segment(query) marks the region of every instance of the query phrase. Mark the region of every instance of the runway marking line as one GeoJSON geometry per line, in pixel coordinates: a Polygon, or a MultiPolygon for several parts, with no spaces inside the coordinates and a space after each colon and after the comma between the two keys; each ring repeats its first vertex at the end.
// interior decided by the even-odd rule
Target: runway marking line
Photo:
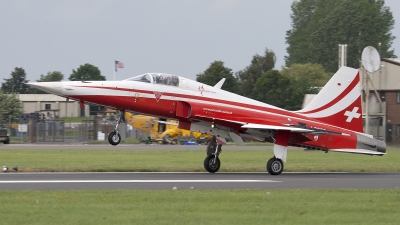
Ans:
{"type": "Polygon", "coordinates": [[[7,184],[30,183],[256,183],[277,182],[281,182],[283,181],[267,180],[36,180],[38,181],[32,180],[16,180],[14,181],[0,181],[0,184],[7,184]]]}

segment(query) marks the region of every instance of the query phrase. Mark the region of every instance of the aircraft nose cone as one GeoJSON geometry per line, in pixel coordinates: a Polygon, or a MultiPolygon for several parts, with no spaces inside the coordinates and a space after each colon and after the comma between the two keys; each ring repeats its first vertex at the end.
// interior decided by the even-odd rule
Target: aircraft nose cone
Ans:
{"type": "Polygon", "coordinates": [[[34,88],[44,91],[48,93],[56,94],[57,95],[61,95],[62,93],[62,89],[63,85],[62,82],[34,82],[32,83],[28,83],[26,84],[34,88]]]}

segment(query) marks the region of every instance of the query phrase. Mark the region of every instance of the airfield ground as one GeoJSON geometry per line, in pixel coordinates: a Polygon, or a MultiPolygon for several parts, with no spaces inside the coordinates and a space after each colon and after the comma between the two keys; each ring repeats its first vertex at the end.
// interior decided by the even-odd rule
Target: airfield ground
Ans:
{"type": "MultiPolygon", "coordinates": [[[[27,191],[0,191],[0,224],[207,224],[211,223],[216,224],[398,224],[400,219],[398,211],[400,207],[400,189],[396,189],[341,189],[251,190],[165,190],[159,191],[137,190],[81,190],[65,191],[61,190],[27,191]]],[[[0,146],[0,164],[11,166],[18,165],[20,171],[55,171],[59,172],[72,171],[203,171],[202,162],[205,156],[205,150],[140,150],[140,148],[133,150],[88,150],[84,147],[77,149],[31,149],[27,148],[15,149],[6,149],[0,146]]],[[[285,171],[306,171],[389,172],[400,172],[400,148],[389,148],[386,155],[382,157],[334,153],[312,152],[305,152],[301,150],[289,150],[285,171]]],[[[272,154],[272,149],[262,150],[258,149],[236,150],[225,149],[221,154],[222,164],[221,171],[252,172],[260,171],[265,172],[265,162],[272,154]]]]}
{"type": "MultiPolygon", "coordinates": [[[[27,145],[7,146],[2,145],[0,149],[0,165],[6,165],[10,168],[17,164],[20,172],[196,172],[205,171],[203,167],[203,161],[206,155],[204,146],[186,146],[142,145],[129,145],[120,147],[88,145],[70,145],[36,147],[27,145]]],[[[325,153],[321,151],[305,151],[301,149],[289,149],[287,162],[284,171],[289,172],[400,172],[400,148],[389,147],[385,156],[371,156],[333,152],[325,153]]],[[[273,156],[273,151],[269,145],[264,150],[262,146],[247,146],[241,150],[240,146],[225,146],[220,156],[221,162],[221,172],[266,172],[265,165],[268,159],[273,156]]]]}

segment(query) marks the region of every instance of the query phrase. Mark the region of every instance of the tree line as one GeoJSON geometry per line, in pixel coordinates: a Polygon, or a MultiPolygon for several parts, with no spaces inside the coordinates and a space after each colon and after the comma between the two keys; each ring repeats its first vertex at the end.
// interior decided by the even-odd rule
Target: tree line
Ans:
{"type": "Polygon", "coordinates": [[[227,78],[222,87],[222,89],[272,105],[289,110],[296,110],[301,109],[303,99],[305,94],[314,94],[318,93],[320,87],[324,86],[331,76],[331,74],[327,73],[321,65],[309,63],[303,64],[294,64],[289,67],[284,67],[279,71],[273,69],[275,64],[275,53],[267,48],[263,57],[258,54],[254,55],[249,66],[242,70],[235,73],[231,69],[224,66],[224,62],[220,61],[213,61],[210,65],[204,72],[196,75],[196,81],[213,86],[223,78],[227,78]]]}
{"type": "MultiPolygon", "coordinates": [[[[21,104],[18,98],[17,94],[48,94],[42,91],[32,88],[25,84],[29,82],[26,77],[26,71],[21,67],[15,67],[11,73],[9,78],[3,80],[5,81],[1,83],[0,96],[0,124],[7,123],[11,117],[11,121],[17,121],[18,117],[22,112],[21,104]]],[[[71,81],[94,80],[106,80],[105,76],[101,75],[100,71],[97,67],[87,63],[76,69],[73,69],[69,79],[71,81]]],[[[40,75],[40,79],[36,80],[38,82],[55,82],[60,81],[64,79],[64,75],[59,71],[52,71],[54,72],[49,72],[45,75],[40,75]]],[[[95,106],[90,106],[93,110],[95,106]]],[[[98,108],[96,106],[96,111],[98,108]]]]}
{"type": "Polygon", "coordinates": [[[300,110],[305,94],[315,94],[338,69],[338,44],[347,44],[347,66],[359,69],[362,50],[368,46],[372,46],[379,50],[381,58],[392,58],[396,57],[392,48],[394,37],[391,32],[394,27],[394,21],[392,13],[383,0],[337,0],[333,1],[327,0],[301,0],[292,2],[291,9],[292,28],[286,32],[287,54],[285,58],[285,66],[280,71],[274,70],[275,58],[275,53],[267,48],[263,56],[255,55],[252,59],[250,65],[234,74],[231,69],[224,67],[222,60],[213,62],[205,72],[197,75],[197,81],[213,85],[224,76],[228,77],[222,89],[229,91],[289,110],[300,110]]]}
{"type": "MultiPolygon", "coordinates": [[[[392,13],[383,0],[337,0],[333,1],[325,0],[299,0],[292,3],[291,7],[292,11],[291,15],[292,25],[291,29],[286,32],[287,54],[285,58],[285,66],[278,70],[274,69],[276,60],[275,53],[267,47],[263,55],[254,55],[250,61],[250,65],[242,70],[235,72],[224,66],[224,61],[215,61],[203,72],[196,75],[196,80],[205,84],[214,85],[222,78],[227,78],[222,89],[264,102],[269,104],[289,110],[300,110],[305,94],[316,94],[338,68],[338,44],[348,44],[347,65],[354,68],[359,68],[360,57],[363,47],[372,46],[378,49],[382,58],[389,58],[396,57],[391,45],[395,38],[391,32],[394,27],[394,21],[392,13]]],[[[42,93],[41,91],[30,88],[27,83],[25,70],[21,67],[16,67],[9,78],[4,80],[1,86],[0,97],[0,120],[12,112],[7,111],[5,101],[12,105],[16,104],[5,97],[5,93],[19,94],[42,93]]],[[[85,64],[73,71],[68,80],[105,80],[99,69],[91,64],[85,64]]],[[[40,76],[38,82],[53,81],[61,81],[65,76],[57,70],[40,76]]]]}
{"type": "MultiPolygon", "coordinates": [[[[1,89],[3,93],[29,94],[39,94],[46,93],[41,91],[34,88],[29,87],[26,83],[30,82],[26,78],[26,74],[25,70],[21,67],[15,67],[14,71],[11,72],[10,78],[4,79],[4,82],[2,82],[1,89]]],[[[105,76],[101,75],[100,71],[97,67],[87,63],[76,69],[73,69],[71,74],[69,78],[70,81],[98,80],[106,80],[105,76]]],[[[49,72],[45,75],[41,74],[39,79],[35,82],[51,82],[60,81],[64,79],[64,75],[59,71],[52,71],[54,72],[49,72]]]]}

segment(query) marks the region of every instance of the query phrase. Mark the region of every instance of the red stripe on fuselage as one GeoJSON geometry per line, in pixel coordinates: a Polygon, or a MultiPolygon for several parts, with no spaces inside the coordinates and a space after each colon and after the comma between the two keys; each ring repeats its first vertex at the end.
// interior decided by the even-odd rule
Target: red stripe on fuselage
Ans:
{"type": "MultiPolygon", "coordinates": [[[[309,119],[309,117],[304,116],[282,109],[277,109],[268,107],[260,106],[237,102],[227,100],[223,100],[219,99],[193,95],[182,94],[163,92],[162,96],[167,96],[179,98],[185,98],[189,100],[184,100],[190,102],[191,99],[196,100],[205,101],[213,103],[218,103],[222,104],[231,105],[237,107],[241,107],[256,110],[266,111],[270,113],[274,113],[280,115],[292,117],[299,117],[303,119],[309,119]]],[[[154,91],[143,90],[131,88],[123,88],[96,86],[79,86],[77,87],[93,88],[113,90],[120,91],[132,92],[148,94],[154,94],[154,91]]]]}
{"type": "MultiPolygon", "coordinates": [[[[246,114],[241,117],[239,121],[249,123],[263,123],[275,121],[276,125],[282,124],[291,124],[305,123],[305,124],[319,127],[327,125],[329,129],[342,132],[343,131],[342,127],[335,126],[334,124],[326,124],[317,119],[315,119],[299,114],[281,109],[277,109],[263,106],[259,106],[226,100],[192,95],[163,92],[163,96],[168,96],[178,98],[183,98],[186,100],[182,100],[190,103],[192,99],[197,100],[204,101],[216,107],[220,104],[225,104],[229,106],[222,106],[225,107],[241,107],[245,109],[233,109],[240,111],[246,110],[246,114]],[[291,117],[291,121],[281,116],[291,117]],[[263,112],[255,112],[250,110],[258,110],[263,112]],[[272,114],[267,116],[265,113],[272,114]],[[240,120],[248,119],[245,121],[240,120]]],[[[123,96],[79,95],[81,96],[74,95],[69,97],[77,99],[82,99],[85,101],[106,106],[111,106],[115,108],[126,109],[131,111],[154,115],[154,111],[159,116],[172,118],[176,118],[175,113],[176,107],[165,107],[164,106],[163,102],[169,102],[168,106],[170,106],[181,100],[166,100],[161,98],[157,103],[155,98],[149,98],[141,97],[137,98],[133,96],[123,96]],[[141,104],[135,103],[134,105],[134,99],[141,102],[141,104]],[[140,108],[140,111],[134,110],[140,108]]],[[[138,93],[149,94],[154,94],[153,91],[135,89],[133,88],[124,88],[97,86],[79,86],[77,87],[95,88],[138,93]]],[[[233,121],[235,117],[231,117],[233,121]]]]}

